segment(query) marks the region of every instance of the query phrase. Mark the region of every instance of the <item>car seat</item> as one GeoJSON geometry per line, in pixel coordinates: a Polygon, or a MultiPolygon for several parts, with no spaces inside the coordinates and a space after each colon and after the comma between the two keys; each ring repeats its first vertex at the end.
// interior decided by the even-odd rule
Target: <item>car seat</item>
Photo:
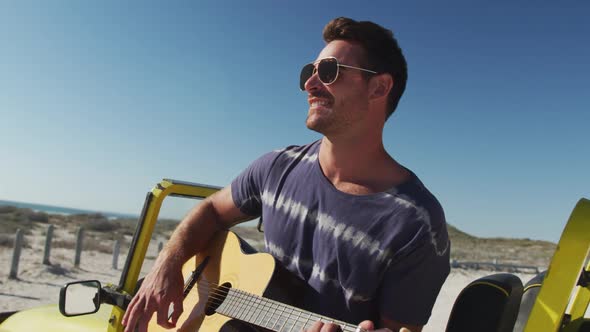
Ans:
{"type": "Polygon", "coordinates": [[[463,289],[455,301],[447,325],[446,332],[453,332],[476,331],[481,332],[512,332],[518,313],[523,291],[523,286],[520,278],[512,274],[504,273],[499,273],[479,278],[472,282],[463,289]]]}

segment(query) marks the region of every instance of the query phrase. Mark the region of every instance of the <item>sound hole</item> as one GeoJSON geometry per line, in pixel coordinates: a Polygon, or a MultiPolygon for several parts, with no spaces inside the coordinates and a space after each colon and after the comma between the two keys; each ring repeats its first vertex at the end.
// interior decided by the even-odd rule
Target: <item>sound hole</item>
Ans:
{"type": "Polygon", "coordinates": [[[215,313],[217,308],[224,302],[230,289],[233,286],[227,282],[217,287],[214,291],[213,290],[210,294],[205,310],[205,314],[209,316],[215,313]]]}

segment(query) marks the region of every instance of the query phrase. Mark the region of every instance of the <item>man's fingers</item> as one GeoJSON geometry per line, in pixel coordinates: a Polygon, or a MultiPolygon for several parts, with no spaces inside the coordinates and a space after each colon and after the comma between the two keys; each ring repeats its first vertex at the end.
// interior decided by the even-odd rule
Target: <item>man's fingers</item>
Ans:
{"type": "Polygon", "coordinates": [[[157,310],[157,324],[167,329],[175,327],[175,325],[169,322],[168,317],[169,310],[170,306],[170,302],[167,301],[163,301],[165,302],[160,303],[157,310]]]}
{"type": "Polygon", "coordinates": [[[130,302],[126,310],[122,320],[122,324],[125,326],[127,326],[127,322],[128,322],[131,310],[132,309],[133,309],[136,304],[137,300],[138,302],[138,297],[136,296],[134,296],[130,302]]]}
{"type": "Polygon", "coordinates": [[[342,332],[342,328],[338,325],[333,323],[327,323],[322,327],[321,332],[342,332]]]}
{"type": "MultiPolygon", "coordinates": [[[[139,310],[144,307],[143,302],[138,300],[134,305],[130,305],[125,313],[123,325],[125,326],[125,332],[132,332],[134,329],[140,315],[139,310]]],[[[136,299],[138,298],[134,298],[134,300],[136,299]]]]}
{"type": "Polygon", "coordinates": [[[145,318],[147,319],[140,319],[139,322],[137,332],[147,332],[148,323],[149,321],[149,317],[145,318]]]}
{"type": "Polygon", "coordinates": [[[320,332],[324,324],[323,322],[319,321],[318,321],[314,323],[310,329],[305,330],[305,332],[320,332]]]}
{"type": "Polygon", "coordinates": [[[172,324],[176,325],[176,324],[178,320],[183,311],[183,302],[181,297],[180,299],[176,300],[173,305],[173,312],[171,318],[172,324]]]}
{"type": "Polygon", "coordinates": [[[359,325],[360,328],[365,330],[367,331],[371,331],[375,329],[374,324],[373,322],[369,320],[364,320],[366,321],[362,321],[359,325]]]}

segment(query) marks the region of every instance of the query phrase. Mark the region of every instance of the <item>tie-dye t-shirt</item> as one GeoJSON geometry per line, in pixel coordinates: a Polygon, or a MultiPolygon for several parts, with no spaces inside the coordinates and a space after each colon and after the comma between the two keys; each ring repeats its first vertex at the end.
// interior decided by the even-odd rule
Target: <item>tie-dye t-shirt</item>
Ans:
{"type": "Polygon", "coordinates": [[[252,216],[263,216],[266,249],[294,274],[308,283],[321,297],[314,297],[305,304],[306,309],[326,316],[355,324],[366,319],[376,320],[381,315],[389,319],[408,324],[424,325],[430,316],[436,297],[449,272],[449,256],[450,246],[443,210],[436,199],[413,173],[410,181],[381,193],[366,195],[352,195],[337,190],[324,175],[319,164],[318,155],[321,140],[305,146],[293,146],[266,154],[255,161],[232,182],[231,187],[234,203],[245,213],[252,216]]]}

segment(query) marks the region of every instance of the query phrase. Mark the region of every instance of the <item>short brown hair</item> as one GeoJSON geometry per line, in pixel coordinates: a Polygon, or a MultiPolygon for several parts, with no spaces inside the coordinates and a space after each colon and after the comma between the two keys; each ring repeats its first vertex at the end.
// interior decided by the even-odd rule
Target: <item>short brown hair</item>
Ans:
{"type": "Polygon", "coordinates": [[[366,67],[379,73],[390,73],[394,79],[394,84],[388,96],[388,107],[386,119],[394,112],[405,89],[407,78],[407,64],[400,47],[392,32],[370,21],[356,21],[352,19],[344,17],[339,17],[329,22],[325,27],[323,31],[323,38],[326,43],[336,40],[345,40],[355,42],[361,45],[367,54],[366,67]]]}

